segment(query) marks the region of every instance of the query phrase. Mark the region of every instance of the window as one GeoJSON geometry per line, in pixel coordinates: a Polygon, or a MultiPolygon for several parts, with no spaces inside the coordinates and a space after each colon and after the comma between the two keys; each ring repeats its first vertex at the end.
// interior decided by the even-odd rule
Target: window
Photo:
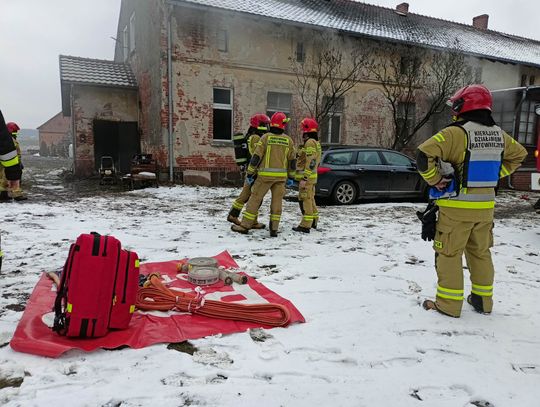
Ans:
{"type": "Polygon", "coordinates": [[[520,87],[521,85],[523,87],[527,85],[527,75],[523,74],[522,76],[521,74],[521,78],[520,87]]]}
{"type": "Polygon", "coordinates": [[[400,66],[400,74],[403,75],[410,75],[416,73],[419,69],[421,64],[419,58],[417,57],[410,57],[406,56],[408,57],[401,57],[400,66]]]}
{"type": "Polygon", "coordinates": [[[129,49],[130,53],[134,51],[135,49],[135,14],[133,13],[130,18],[129,25],[129,49]]]}
{"type": "MultiPolygon", "coordinates": [[[[291,111],[292,99],[292,95],[287,93],[268,92],[267,97],[267,110],[266,114],[270,117],[275,113],[279,111],[285,113],[288,117],[291,111]]],[[[286,129],[287,132],[287,126],[286,129]]]]}
{"type": "Polygon", "coordinates": [[[299,62],[303,62],[305,61],[305,57],[304,44],[303,42],[297,42],[296,53],[296,61],[299,62]]]}
{"type": "Polygon", "coordinates": [[[122,38],[123,54],[124,62],[126,62],[128,58],[129,54],[129,35],[128,28],[129,27],[125,26],[122,32],[122,38]]]}
{"type": "Polygon", "coordinates": [[[353,152],[333,152],[335,153],[331,153],[327,154],[324,160],[324,163],[332,165],[348,165],[352,162],[353,152]]]}
{"type": "Polygon", "coordinates": [[[529,80],[529,85],[532,86],[535,84],[535,77],[534,75],[530,75],[529,80]]]}
{"type": "Polygon", "coordinates": [[[357,164],[370,165],[380,165],[383,163],[382,162],[379,155],[377,151],[359,151],[358,153],[357,160],[357,164]]]}
{"type": "Polygon", "coordinates": [[[520,117],[517,141],[525,145],[534,145],[536,140],[535,135],[535,122],[536,118],[535,107],[535,101],[527,100],[523,102],[520,114],[520,117]]]}
{"type": "Polygon", "coordinates": [[[219,31],[218,29],[218,50],[224,52],[228,52],[228,31],[224,29],[220,29],[219,31]]]}
{"type": "MultiPolygon", "coordinates": [[[[334,100],[333,106],[331,108],[326,118],[325,117],[322,121],[320,139],[321,143],[339,144],[340,140],[341,118],[344,107],[344,98],[339,98],[334,100]]],[[[323,107],[331,103],[326,95],[323,99],[323,107]]]]}
{"type": "Polygon", "coordinates": [[[398,102],[397,123],[397,134],[409,134],[414,127],[415,115],[415,103],[398,102]]]}
{"type": "Polygon", "coordinates": [[[412,165],[411,160],[407,157],[403,155],[397,153],[385,151],[381,151],[388,165],[397,166],[412,167],[412,165]]]}
{"type": "Polygon", "coordinates": [[[231,89],[221,88],[213,88],[213,140],[232,140],[232,126],[233,122],[232,118],[233,114],[232,97],[232,93],[231,89]]]}

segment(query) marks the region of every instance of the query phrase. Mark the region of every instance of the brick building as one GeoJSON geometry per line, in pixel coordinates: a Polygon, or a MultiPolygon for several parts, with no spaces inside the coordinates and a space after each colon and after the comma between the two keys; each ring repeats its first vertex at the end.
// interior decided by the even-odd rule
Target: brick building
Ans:
{"type": "MultiPolygon", "coordinates": [[[[142,151],[154,154],[171,179],[184,183],[217,184],[235,180],[239,176],[234,161],[231,135],[237,131],[245,131],[249,117],[254,113],[284,111],[292,118],[289,132],[295,139],[299,121],[307,112],[294,85],[295,76],[290,63],[317,52],[314,38],[322,32],[340,44],[344,55],[352,55],[355,50],[385,49],[391,46],[401,47],[403,61],[412,47],[426,49],[434,54],[445,51],[458,42],[476,82],[483,82],[491,89],[519,87],[525,80],[526,85],[534,85],[540,77],[540,42],[488,30],[488,15],[477,16],[470,26],[410,13],[406,2],[393,9],[370,5],[349,0],[267,0],[256,2],[249,0],[122,0],[118,26],[115,59],[117,66],[130,66],[138,87],[136,114],[142,151]]],[[[340,108],[322,126],[322,141],[328,143],[374,145],[384,144],[392,136],[393,124],[389,106],[377,81],[370,78],[359,82],[341,101],[340,108]]],[[[441,122],[434,120],[425,125],[419,135],[419,140],[427,138],[441,122]]],[[[418,98],[416,111],[421,111],[424,101],[418,98]]],[[[91,127],[83,126],[86,134],[91,134],[91,127]]]]}
{"type": "Polygon", "coordinates": [[[69,146],[71,143],[70,122],[69,118],[63,116],[61,112],[60,112],[38,127],[36,128],[39,132],[39,150],[41,156],[51,156],[68,157],[69,153],[69,146]]]}

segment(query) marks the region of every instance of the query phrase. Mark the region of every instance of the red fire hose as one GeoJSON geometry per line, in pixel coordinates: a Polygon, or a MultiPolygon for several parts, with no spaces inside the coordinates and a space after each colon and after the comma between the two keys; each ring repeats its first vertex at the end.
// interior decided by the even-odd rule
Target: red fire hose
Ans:
{"type": "Polygon", "coordinates": [[[153,310],[166,311],[175,309],[182,312],[188,312],[209,317],[216,318],[258,323],[270,326],[286,326],[291,318],[287,308],[279,304],[270,303],[266,304],[247,304],[229,303],[212,300],[205,300],[203,295],[198,292],[194,294],[170,290],[162,283],[159,274],[150,274],[144,287],[140,288],[138,292],[136,306],[142,310],[153,310]]]}

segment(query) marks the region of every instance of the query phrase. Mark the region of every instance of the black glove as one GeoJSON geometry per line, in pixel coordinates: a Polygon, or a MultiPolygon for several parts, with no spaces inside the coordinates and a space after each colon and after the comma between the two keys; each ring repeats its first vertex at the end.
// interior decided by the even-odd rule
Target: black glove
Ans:
{"type": "Polygon", "coordinates": [[[429,241],[434,240],[435,236],[437,217],[438,206],[434,202],[430,202],[424,211],[424,212],[417,211],[416,213],[419,219],[422,223],[422,227],[421,238],[425,241],[429,241]]]}

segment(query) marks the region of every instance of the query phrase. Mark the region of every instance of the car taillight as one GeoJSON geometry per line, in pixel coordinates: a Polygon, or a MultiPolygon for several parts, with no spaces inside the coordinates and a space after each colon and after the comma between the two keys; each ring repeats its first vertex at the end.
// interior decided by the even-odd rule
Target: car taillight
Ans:
{"type": "Polygon", "coordinates": [[[331,168],[325,167],[318,167],[317,172],[318,175],[321,175],[331,171],[331,168]]]}
{"type": "Polygon", "coordinates": [[[534,154],[537,159],[539,156],[539,151],[537,150],[536,149],[534,154]]]}

